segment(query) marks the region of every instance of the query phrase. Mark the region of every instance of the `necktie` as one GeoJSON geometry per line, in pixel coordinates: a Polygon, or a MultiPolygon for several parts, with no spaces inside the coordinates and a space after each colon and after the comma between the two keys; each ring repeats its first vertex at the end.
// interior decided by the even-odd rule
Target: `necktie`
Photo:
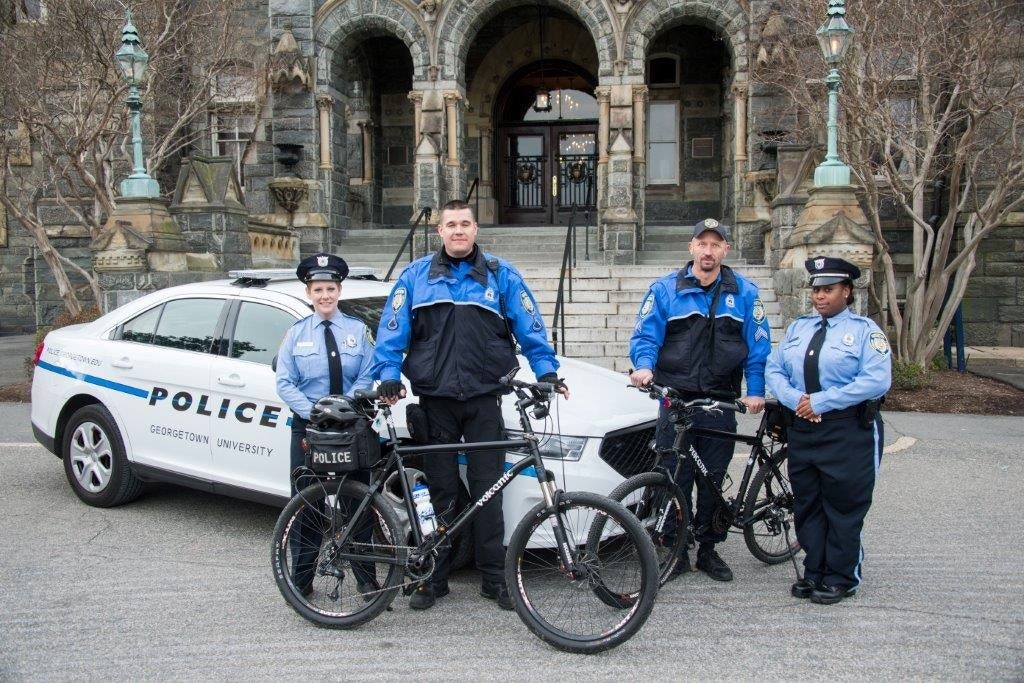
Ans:
{"type": "Polygon", "coordinates": [[[330,394],[342,394],[342,369],[340,357],[336,341],[331,329],[331,322],[328,320],[323,321],[326,348],[328,352],[328,364],[330,387],[330,394]]]}
{"type": "Polygon", "coordinates": [[[821,320],[819,328],[812,337],[807,349],[804,361],[804,368],[805,392],[809,394],[820,392],[821,388],[819,374],[819,361],[820,351],[824,342],[828,327],[827,320],[823,317],[821,320]]]}

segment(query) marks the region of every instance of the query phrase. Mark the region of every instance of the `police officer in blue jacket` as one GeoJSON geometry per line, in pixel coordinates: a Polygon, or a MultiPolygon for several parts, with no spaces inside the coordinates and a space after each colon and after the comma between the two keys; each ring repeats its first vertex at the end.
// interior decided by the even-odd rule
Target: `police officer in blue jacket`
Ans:
{"type": "MultiPolygon", "coordinates": [[[[373,376],[381,380],[379,392],[393,401],[406,394],[400,378],[403,371],[428,418],[431,441],[438,443],[499,440],[505,437],[499,397],[506,392],[498,380],[517,367],[516,340],[539,380],[555,383],[566,398],[569,392],[557,377],[558,364],[534,297],[514,266],[483,252],[475,243],[478,228],[469,204],[459,200],[448,202],[441,210],[438,229],[444,248],[411,264],[398,279],[385,306],[378,330],[373,376]]],[[[474,524],[475,558],[482,575],[481,594],[509,610],[513,606],[504,582],[504,528],[500,492],[479,513],[474,524]]],[[[423,464],[434,508],[447,523],[452,521],[459,484],[458,455],[454,452],[424,458],[423,464]]],[[[478,499],[504,473],[505,453],[499,450],[469,454],[467,471],[471,497],[478,499]]],[[[425,610],[448,593],[449,551],[442,551],[431,580],[419,586],[409,606],[425,610]]]]}
{"type": "MultiPolygon", "coordinates": [[[[306,295],[313,307],[313,313],[293,325],[284,336],[277,358],[276,381],[278,395],[293,410],[290,473],[305,462],[305,454],[301,446],[311,409],[317,400],[328,394],[345,394],[351,396],[355,389],[370,388],[374,345],[371,333],[363,322],[339,311],[338,304],[343,282],[349,270],[345,261],[338,256],[320,253],[302,260],[296,270],[297,277],[306,284],[306,295]]],[[[316,558],[320,547],[321,535],[317,526],[304,519],[294,549],[294,582],[307,596],[312,592],[316,558]]],[[[292,479],[293,496],[303,484],[292,479]]]]}
{"type": "Polygon", "coordinates": [[[792,596],[830,605],[855,594],[860,584],[863,555],[860,532],[870,504],[883,446],[883,425],[879,411],[880,401],[891,384],[891,355],[886,336],[872,320],[852,313],[848,308],[853,302],[853,283],[861,274],[856,266],[839,258],[819,257],[806,260],[815,312],[794,321],[768,360],[766,378],[769,389],[790,412],[788,432],[788,469],[795,499],[795,523],[798,540],[806,552],[804,577],[791,586],[792,596]]]}
{"type": "MultiPolygon", "coordinates": [[[[630,344],[630,357],[635,369],[630,376],[633,386],[644,386],[653,381],[681,392],[688,400],[701,397],[739,398],[742,378],[746,376],[747,392],[742,399],[750,413],[757,413],[764,407],[764,366],[770,350],[770,332],[763,303],[759,298],[757,286],[722,263],[729,250],[729,228],[710,217],[695,224],[688,248],[694,260],[681,269],[653,282],[642,302],[630,344]]],[[[733,452],[732,442],[702,437],[687,437],[686,449],[691,443],[709,469],[710,484],[704,479],[698,488],[695,516],[690,512],[698,548],[696,567],[718,581],[732,581],[732,571],[715,550],[715,545],[725,540],[726,530],[716,531],[712,526],[716,499],[710,486],[720,487],[733,452]]],[[[696,426],[732,432],[737,431],[735,413],[725,411],[717,416],[699,413],[693,422],[696,426]]],[[[660,409],[656,441],[658,449],[670,449],[676,436],[664,408],[660,409]]],[[[685,454],[680,486],[692,502],[694,464],[685,454]]],[[[691,570],[687,552],[677,566],[677,574],[691,570]]]]}

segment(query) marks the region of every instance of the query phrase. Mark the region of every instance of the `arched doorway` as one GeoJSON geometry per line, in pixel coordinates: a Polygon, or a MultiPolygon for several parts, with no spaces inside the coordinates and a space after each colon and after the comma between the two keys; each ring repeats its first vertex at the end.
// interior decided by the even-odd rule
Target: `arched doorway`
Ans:
{"type": "Polygon", "coordinates": [[[496,123],[495,156],[499,221],[508,224],[550,225],[560,223],[568,214],[574,204],[581,208],[595,205],[596,187],[598,105],[594,96],[595,78],[578,66],[569,62],[546,61],[529,64],[509,78],[496,101],[494,116],[496,123]],[[536,108],[539,91],[547,91],[550,108],[546,110],[536,108]]]}

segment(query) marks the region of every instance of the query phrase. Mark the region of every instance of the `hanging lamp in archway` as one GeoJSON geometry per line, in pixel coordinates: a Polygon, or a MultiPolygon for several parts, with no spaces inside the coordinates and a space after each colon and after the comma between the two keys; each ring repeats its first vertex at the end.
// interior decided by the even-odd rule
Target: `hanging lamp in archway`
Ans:
{"type": "Polygon", "coordinates": [[[544,66],[544,4],[542,3],[538,5],[539,23],[539,45],[540,67],[541,71],[540,76],[541,85],[537,88],[533,109],[539,113],[551,111],[552,108],[550,90],[546,87],[543,70],[544,66]]]}

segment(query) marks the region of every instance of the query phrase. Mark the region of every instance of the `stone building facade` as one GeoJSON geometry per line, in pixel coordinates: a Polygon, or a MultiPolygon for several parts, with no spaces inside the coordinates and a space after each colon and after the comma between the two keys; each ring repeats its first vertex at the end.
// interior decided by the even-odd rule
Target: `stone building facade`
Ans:
{"type": "MultiPolygon", "coordinates": [[[[751,72],[779,38],[772,0],[256,0],[251,0],[251,24],[238,27],[269,51],[269,91],[245,135],[252,140],[238,156],[238,178],[249,228],[250,264],[283,264],[318,250],[339,251],[350,234],[408,224],[421,210],[472,193],[481,224],[555,225],[563,221],[572,204],[595,206],[603,259],[610,264],[636,264],[649,225],[687,225],[712,215],[734,226],[734,254],[785,269],[784,258],[808,195],[807,180],[821,152],[778,144],[796,125],[779,93],[756,83],[751,72]],[[548,93],[551,110],[536,109],[538,90],[548,93]]],[[[965,306],[982,342],[1024,344],[1022,240],[1016,231],[1006,238],[1011,249],[994,249],[979,270],[979,282],[993,282],[1000,293],[993,299],[989,285],[977,284],[965,306]]],[[[27,242],[8,229],[0,289],[9,316],[3,331],[29,327],[48,315],[48,308],[24,302],[45,290],[27,242]]],[[[191,250],[217,252],[220,242],[202,235],[206,225],[239,226],[238,206],[210,208],[219,218],[207,218],[204,206],[182,204],[180,186],[170,208],[191,250]]],[[[843,225],[851,256],[864,261],[864,234],[862,227],[843,225]]],[[[69,233],[63,246],[87,261],[89,246],[69,233]]],[[[204,154],[223,154],[227,148],[215,132],[204,154]]],[[[229,264],[217,254],[211,268],[225,271],[229,264]]],[[[224,239],[233,244],[241,233],[229,228],[224,239]]],[[[794,285],[793,276],[776,283],[783,290],[794,285]]]]}

